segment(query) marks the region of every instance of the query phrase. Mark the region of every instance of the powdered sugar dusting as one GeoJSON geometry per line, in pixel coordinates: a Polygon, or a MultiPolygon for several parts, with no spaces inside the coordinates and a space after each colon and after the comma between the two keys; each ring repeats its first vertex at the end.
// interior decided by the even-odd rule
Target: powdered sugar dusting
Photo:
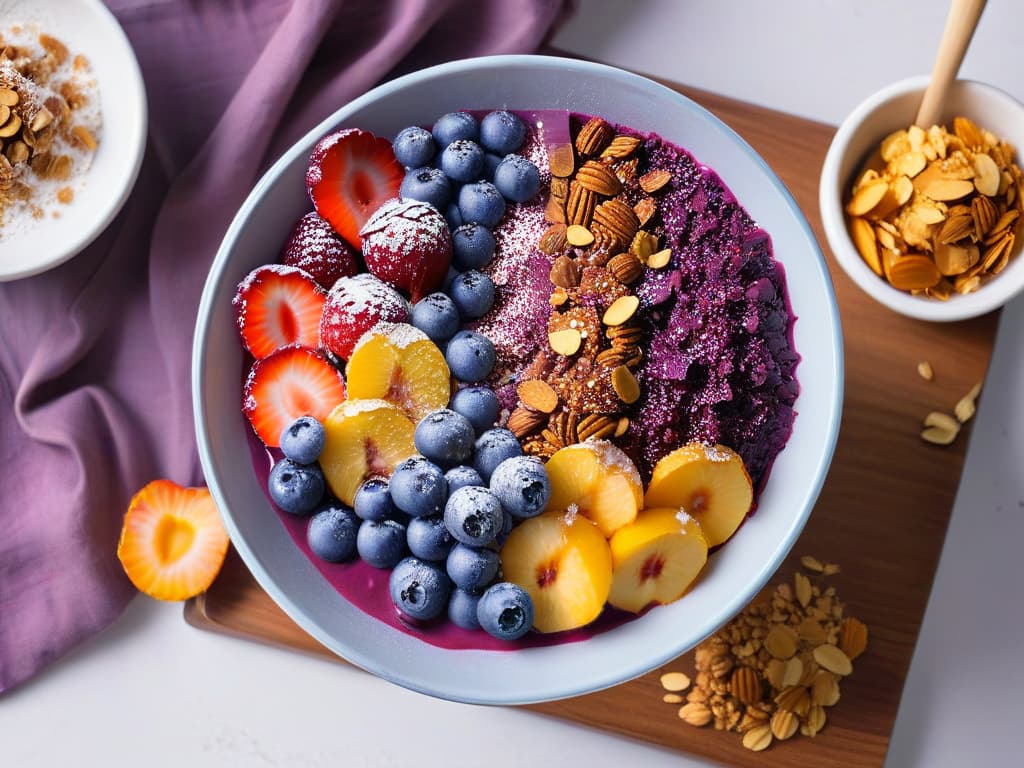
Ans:
{"type": "Polygon", "coordinates": [[[329,325],[340,326],[352,325],[358,318],[362,318],[374,312],[378,315],[390,319],[407,317],[410,311],[408,302],[396,290],[367,272],[356,275],[339,279],[330,292],[325,306],[323,322],[329,325]]]}
{"type": "Polygon", "coordinates": [[[676,511],[675,517],[681,524],[685,526],[694,520],[681,506],[677,512],[676,511]]]}
{"type": "Polygon", "coordinates": [[[348,400],[341,404],[339,408],[339,415],[346,417],[352,417],[381,409],[394,409],[397,407],[383,399],[375,398],[368,399],[358,399],[348,400]]]}
{"type": "Polygon", "coordinates": [[[603,466],[628,476],[638,487],[643,487],[637,467],[630,457],[620,448],[607,440],[589,440],[582,444],[594,453],[603,466]]]}
{"type": "Polygon", "coordinates": [[[358,349],[372,338],[379,336],[386,336],[390,344],[397,349],[404,349],[413,343],[423,341],[429,341],[429,337],[422,331],[411,325],[404,323],[381,322],[377,324],[362,335],[354,347],[353,352],[358,349]]]}

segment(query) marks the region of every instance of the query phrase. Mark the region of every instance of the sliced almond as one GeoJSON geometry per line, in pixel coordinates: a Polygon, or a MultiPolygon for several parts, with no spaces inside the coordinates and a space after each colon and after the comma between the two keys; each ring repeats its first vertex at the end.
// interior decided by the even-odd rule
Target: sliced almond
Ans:
{"type": "Polygon", "coordinates": [[[927,381],[932,381],[934,378],[934,372],[931,364],[927,361],[922,361],[918,363],[917,368],[918,373],[921,378],[927,381]]]}
{"type": "Polygon", "coordinates": [[[663,249],[650,255],[647,261],[647,266],[653,269],[660,269],[668,265],[671,259],[671,249],[663,249]]]}
{"type": "Polygon", "coordinates": [[[22,121],[17,113],[11,113],[9,118],[5,124],[0,127],[0,138],[8,138],[17,134],[22,125],[22,121]]]}
{"type": "Polygon", "coordinates": [[[811,696],[813,704],[819,706],[834,706],[838,701],[840,697],[840,689],[837,681],[834,675],[830,672],[822,669],[816,675],[811,685],[811,696]]]}
{"type": "Polygon", "coordinates": [[[940,412],[931,412],[924,419],[924,428],[921,433],[921,438],[927,442],[939,445],[949,445],[954,441],[960,431],[960,424],[955,418],[940,412]]]}
{"type": "Polygon", "coordinates": [[[565,235],[569,244],[579,247],[584,247],[594,243],[594,236],[586,227],[576,224],[574,224],[567,227],[565,235]]]}
{"type": "Polygon", "coordinates": [[[878,245],[872,225],[866,219],[855,217],[850,220],[851,233],[855,246],[865,262],[877,275],[882,276],[883,272],[881,260],[879,256],[878,245]]]}
{"type": "Polygon", "coordinates": [[[558,395],[548,383],[539,379],[523,381],[517,388],[517,394],[525,406],[544,413],[550,413],[554,411],[559,401],[558,395]]]}
{"type": "Polygon", "coordinates": [[[912,181],[907,175],[900,176],[893,182],[892,191],[896,201],[899,206],[904,205],[910,199],[913,194],[914,188],[912,181]]]}
{"type": "Polygon", "coordinates": [[[623,402],[630,405],[640,398],[640,389],[639,384],[631,371],[625,365],[621,365],[613,369],[611,376],[612,385],[616,393],[623,402]]]}
{"type": "Polygon", "coordinates": [[[812,653],[815,660],[822,668],[829,671],[842,676],[848,675],[852,673],[852,665],[848,656],[837,646],[830,644],[824,644],[815,648],[812,653]]]}
{"type": "Polygon", "coordinates": [[[761,725],[755,727],[748,731],[743,735],[742,743],[745,748],[757,752],[762,751],[768,748],[772,744],[773,734],[770,725],[761,725]]]}
{"type": "Polygon", "coordinates": [[[906,291],[915,290],[922,290],[935,285],[941,278],[941,274],[933,261],[924,255],[912,254],[899,259],[893,263],[889,270],[888,275],[891,284],[898,289],[906,291]]]}
{"type": "Polygon", "coordinates": [[[764,639],[764,646],[771,656],[777,659],[787,660],[795,654],[798,647],[798,637],[795,631],[786,625],[776,625],[771,628],[764,639]]]}
{"type": "Polygon", "coordinates": [[[802,556],[800,561],[802,566],[808,570],[820,573],[823,569],[823,563],[815,557],[808,555],[802,556]]]}
{"type": "Polygon", "coordinates": [[[561,144],[549,149],[549,164],[550,170],[553,176],[565,178],[571,176],[575,167],[575,160],[573,148],[570,144],[561,144]]]}
{"type": "Polygon", "coordinates": [[[803,675],[804,669],[802,661],[797,657],[794,656],[787,661],[783,674],[782,681],[783,687],[795,686],[799,683],[803,675]]]}
{"type": "Polygon", "coordinates": [[[923,153],[919,151],[912,151],[896,158],[892,163],[892,167],[895,172],[903,175],[912,179],[918,174],[923,171],[927,164],[927,159],[923,153]]]}
{"type": "Polygon", "coordinates": [[[974,185],[979,193],[990,197],[995,195],[999,191],[1000,183],[1000,170],[996,163],[988,154],[978,153],[973,158],[975,172],[974,185]]]}
{"type": "Polygon", "coordinates": [[[794,582],[795,592],[797,599],[801,606],[806,608],[809,603],[812,596],[812,588],[809,579],[802,573],[798,572],[794,574],[794,582]]]}
{"type": "Polygon", "coordinates": [[[582,337],[579,330],[574,329],[563,329],[549,334],[549,342],[552,349],[556,352],[565,356],[570,356],[575,354],[579,349],[582,343],[582,337]]]}
{"type": "Polygon", "coordinates": [[[917,186],[921,193],[935,201],[949,201],[961,199],[971,193],[974,189],[974,185],[971,181],[964,179],[953,179],[939,177],[926,179],[917,186]]]}
{"type": "Polygon", "coordinates": [[[625,434],[628,429],[630,422],[628,417],[623,416],[619,418],[613,436],[616,437],[620,437],[625,434]]]}
{"type": "Polygon", "coordinates": [[[19,102],[19,95],[15,90],[7,88],[0,87],[0,105],[11,107],[16,106],[19,102]]]}
{"type": "Polygon", "coordinates": [[[667,693],[663,695],[662,700],[664,703],[673,704],[678,704],[683,702],[684,698],[678,694],[674,693],[667,693]]]}
{"type": "Polygon", "coordinates": [[[853,216],[862,216],[868,213],[882,200],[889,188],[887,182],[883,179],[876,179],[860,187],[851,200],[847,207],[847,211],[853,216]]]}
{"type": "Polygon", "coordinates": [[[669,672],[661,675],[660,680],[662,686],[666,691],[675,692],[684,691],[690,687],[691,683],[690,677],[681,672],[669,672]]]}
{"type": "Polygon", "coordinates": [[[976,414],[976,406],[973,398],[963,397],[957,403],[954,408],[954,413],[958,421],[962,424],[970,420],[976,414]]]}
{"type": "Polygon", "coordinates": [[[11,113],[11,109],[8,105],[0,104],[0,126],[4,126],[10,117],[11,113]]]}
{"type": "Polygon", "coordinates": [[[608,326],[620,326],[631,318],[635,313],[639,306],[639,298],[633,295],[625,295],[615,300],[608,308],[605,312],[602,318],[602,322],[608,326]]]}
{"type": "Polygon", "coordinates": [[[940,273],[947,276],[955,276],[963,273],[979,260],[979,250],[975,244],[965,247],[941,242],[935,245],[934,256],[934,262],[940,273]]]}

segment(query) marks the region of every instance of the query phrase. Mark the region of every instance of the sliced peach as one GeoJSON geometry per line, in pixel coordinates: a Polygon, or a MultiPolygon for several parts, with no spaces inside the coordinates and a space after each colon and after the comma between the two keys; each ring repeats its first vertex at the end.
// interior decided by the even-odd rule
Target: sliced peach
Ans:
{"type": "Polygon", "coordinates": [[[680,448],[662,458],[655,467],[645,498],[645,507],[665,507],[683,511],[696,518],[710,548],[720,544],[732,536],[750,510],[753,500],[752,484],[741,457],[728,447],[719,445],[715,446],[694,442],[680,448]]]}
{"type": "Polygon", "coordinates": [[[376,476],[389,477],[397,465],[417,452],[413,443],[414,424],[397,406],[383,399],[349,400],[336,407],[324,422],[326,436],[324,449],[319,459],[328,487],[341,501],[351,506],[357,489],[365,479],[376,476]]]}
{"type": "Polygon", "coordinates": [[[534,628],[545,633],[563,631],[583,626],[591,622],[602,612],[612,582],[612,562],[608,543],[604,536],[590,520],[574,514],[547,513],[520,523],[510,533],[501,550],[503,579],[517,584],[530,594],[534,605],[534,628]]]}
{"type": "Polygon", "coordinates": [[[651,603],[666,604],[679,599],[694,581],[707,561],[708,545],[695,519],[677,509],[660,508],[642,510],[633,522],[617,530],[609,542],[613,563],[613,579],[608,602],[615,607],[638,613],[651,603]]]}
{"type": "Polygon", "coordinates": [[[546,510],[559,512],[573,509],[593,521],[606,537],[635,518],[643,500],[643,489],[640,476],[633,462],[623,451],[607,441],[588,441],[560,449],[550,458],[546,466],[552,489],[546,510]]]}
{"type": "Polygon", "coordinates": [[[348,394],[349,398],[384,399],[398,406],[416,423],[429,412],[447,406],[451,392],[450,373],[444,357],[437,345],[422,332],[411,325],[400,323],[382,323],[366,334],[358,343],[350,358],[346,369],[348,394]]]}
{"type": "Polygon", "coordinates": [[[148,484],[132,498],[124,522],[117,550],[118,557],[128,577],[139,590],[157,599],[171,601],[190,598],[206,590],[219,572],[227,550],[229,539],[209,491],[205,488],[183,488],[168,480],[157,480],[148,484]]]}

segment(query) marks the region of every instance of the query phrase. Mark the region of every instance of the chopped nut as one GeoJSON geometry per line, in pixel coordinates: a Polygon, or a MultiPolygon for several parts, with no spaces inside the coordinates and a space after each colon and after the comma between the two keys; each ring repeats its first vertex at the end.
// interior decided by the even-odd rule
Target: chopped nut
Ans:
{"type": "Polygon", "coordinates": [[[639,181],[640,186],[643,191],[651,194],[659,190],[667,184],[671,179],[671,173],[665,170],[656,169],[648,172],[641,177],[639,181]]]}
{"type": "Polygon", "coordinates": [[[934,372],[930,363],[926,361],[918,362],[917,370],[920,377],[927,381],[932,381],[934,378],[934,372]]]}

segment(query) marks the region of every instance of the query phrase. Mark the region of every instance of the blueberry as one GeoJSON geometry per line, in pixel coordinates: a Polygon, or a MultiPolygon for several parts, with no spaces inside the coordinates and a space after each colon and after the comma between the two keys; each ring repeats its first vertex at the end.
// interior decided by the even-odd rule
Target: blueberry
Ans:
{"type": "Polygon", "coordinates": [[[371,566],[382,569],[392,569],[406,554],[406,527],[393,519],[379,521],[366,521],[359,527],[356,539],[357,550],[361,559],[371,566]]]}
{"type": "Polygon", "coordinates": [[[479,269],[487,265],[493,257],[496,249],[496,241],[491,231],[480,223],[469,223],[457,227],[452,233],[452,254],[453,264],[458,270],[479,269]]]}
{"type": "Polygon", "coordinates": [[[538,169],[532,162],[520,155],[509,154],[503,159],[496,169],[494,175],[494,184],[503,197],[514,202],[526,202],[535,196],[540,187],[540,178],[538,169]]]}
{"type": "Polygon", "coordinates": [[[484,147],[490,151],[502,155],[506,155],[517,150],[521,147],[526,137],[527,129],[525,123],[516,115],[506,110],[492,111],[484,117],[480,124],[480,140],[484,147]]]}
{"type": "Polygon", "coordinates": [[[460,589],[454,589],[451,594],[448,605],[448,616],[450,621],[457,626],[469,630],[475,630],[481,628],[477,617],[477,607],[481,594],[470,592],[460,589]]]}
{"type": "Polygon", "coordinates": [[[311,464],[317,461],[323,449],[326,435],[323,425],[311,416],[302,416],[294,421],[282,432],[279,442],[280,447],[285,456],[299,464],[311,464]]]}
{"type": "Polygon", "coordinates": [[[475,436],[474,428],[467,418],[454,411],[444,407],[430,412],[423,417],[416,426],[414,433],[414,443],[419,453],[442,468],[450,468],[468,460],[473,451],[475,436]]]}
{"type": "Polygon", "coordinates": [[[482,590],[493,581],[497,574],[500,563],[498,552],[488,548],[469,547],[459,542],[449,551],[446,562],[446,572],[456,586],[465,590],[482,590]]]}
{"type": "Polygon", "coordinates": [[[538,458],[530,456],[516,456],[505,460],[494,469],[489,482],[490,489],[500,501],[504,509],[519,518],[529,518],[540,514],[546,505],[551,493],[551,485],[543,464],[538,458]]]}
{"type": "Polygon", "coordinates": [[[407,527],[407,541],[409,550],[415,556],[423,560],[436,561],[444,560],[455,543],[454,539],[447,529],[442,516],[437,516],[412,518],[407,527]]]}
{"type": "Polygon", "coordinates": [[[339,503],[330,503],[320,508],[310,520],[307,529],[307,542],[311,551],[322,560],[333,563],[343,562],[352,559],[357,553],[357,534],[361,521],[351,509],[339,503]]]}
{"type": "Polygon", "coordinates": [[[446,526],[457,541],[472,546],[486,546],[492,542],[501,528],[503,520],[500,502],[488,489],[480,487],[465,487],[457,490],[449,499],[445,507],[444,519],[446,526]]]}
{"type": "Polygon", "coordinates": [[[470,486],[485,486],[484,482],[477,471],[472,467],[464,465],[460,465],[451,469],[446,472],[445,476],[447,483],[449,496],[460,488],[470,486]]]}
{"type": "Polygon", "coordinates": [[[425,621],[436,617],[446,610],[452,585],[447,577],[437,566],[412,557],[408,557],[398,562],[389,578],[389,591],[395,607],[405,615],[413,619],[425,621]]]}
{"type": "Polygon", "coordinates": [[[392,500],[398,509],[414,517],[420,517],[438,514],[444,510],[447,496],[447,485],[442,470],[423,456],[414,456],[400,463],[395,469],[390,480],[390,489],[392,500]]]}
{"type": "Polygon", "coordinates": [[[484,168],[480,179],[493,183],[495,171],[503,158],[501,156],[490,153],[485,153],[484,158],[484,168]]]}
{"type": "Polygon", "coordinates": [[[321,501],[325,490],[325,481],[320,466],[300,464],[286,458],[275,464],[268,477],[268,489],[271,499],[284,511],[294,515],[303,516],[310,514],[321,501]]]}
{"type": "Polygon", "coordinates": [[[455,268],[450,266],[446,275],[444,281],[442,285],[442,290],[446,292],[448,291],[452,282],[460,273],[455,268]]]}
{"type": "Polygon", "coordinates": [[[456,202],[451,200],[446,207],[444,215],[450,230],[453,231],[463,224],[461,213],[456,202]]]}
{"type": "Polygon", "coordinates": [[[460,322],[459,311],[456,305],[450,297],[444,293],[437,292],[429,295],[419,301],[412,307],[411,320],[412,325],[422,331],[433,341],[437,344],[441,344],[448,340],[458,331],[460,322]]]}
{"type": "Polygon", "coordinates": [[[389,481],[383,478],[372,478],[365,481],[360,485],[355,493],[353,507],[355,514],[363,520],[369,520],[378,521],[394,517],[398,511],[392,501],[389,490],[389,481]]]}
{"type": "Polygon", "coordinates": [[[428,165],[436,154],[436,144],[430,132],[418,126],[413,126],[402,129],[394,139],[392,147],[396,158],[400,163],[408,168],[417,168],[428,165]]]}
{"type": "Polygon", "coordinates": [[[469,320],[478,319],[487,313],[493,306],[495,295],[495,287],[493,281],[486,275],[476,270],[469,270],[462,273],[453,280],[449,290],[449,295],[459,311],[461,318],[469,320]]]}
{"type": "Polygon", "coordinates": [[[512,432],[504,428],[495,428],[483,433],[477,440],[475,446],[474,467],[485,481],[489,482],[493,472],[502,462],[510,458],[522,455],[522,449],[518,440],[512,432]]]}
{"type": "Polygon", "coordinates": [[[503,522],[502,527],[498,534],[496,540],[499,547],[503,545],[508,536],[511,532],[514,526],[515,522],[514,518],[508,510],[504,510],[503,522]]]}
{"type": "Polygon", "coordinates": [[[451,397],[450,408],[468,419],[478,435],[494,426],[499,417],[500,409],[500,403],[495,393],[488,386],[476,385],[460,389],[451,397]]]}
{"type": "Polygon", "coordinates": [[[533,602],[529,594],[520,586],[507,582],[500,582],[487,589],[479,601],[477,608],[477,617],[482,628],[495,638],[503,640],[517,640],[527,633],[533,624],[534,614],[533,602]]]}
{"type": "Polygon", "coordinates": [[[464,382],[475,382],[483,380],[491,373],[496,362],[496,353],[492,342],[484,335],[476,332],[463,330],[459,332],[448,342],[445,352],[446,361],[453,376],[464,382]]]}
{"type": "Polygon", "coordinates": [[[473,141],[460,139],[452,142],[442,151],[439,161],[439,168],[451,179],[458,182],[470,182],[480,179],[484,170],[484,153],[481,147],[473,141]]]}
{"type": "Polygon", "coordinates": [[[399,193],[403,200],[416,200],[430,204],[439,211],[445,211],[452,193],[449,178],[439,169],[427,167],[421,167],[408,171],[401,182],[399,193]]]}
{"type": "Polygon", "coordinates": [[[439,146],[443,148],[454,141],[462,139],[477,141],[479,137],[479,125],[473,116],[465,112],[453,112],[444,115],[435,122],[432,131],[433,138],[439,146]]]}
{"type": "Polygon", "coordinates": [[[477,222],[492,229],[501,219],[505,210],[505,200],[494,184],[486,181],[465,184],[458,192],[458,204],[460,213],[464,222],[477,222]]]}

